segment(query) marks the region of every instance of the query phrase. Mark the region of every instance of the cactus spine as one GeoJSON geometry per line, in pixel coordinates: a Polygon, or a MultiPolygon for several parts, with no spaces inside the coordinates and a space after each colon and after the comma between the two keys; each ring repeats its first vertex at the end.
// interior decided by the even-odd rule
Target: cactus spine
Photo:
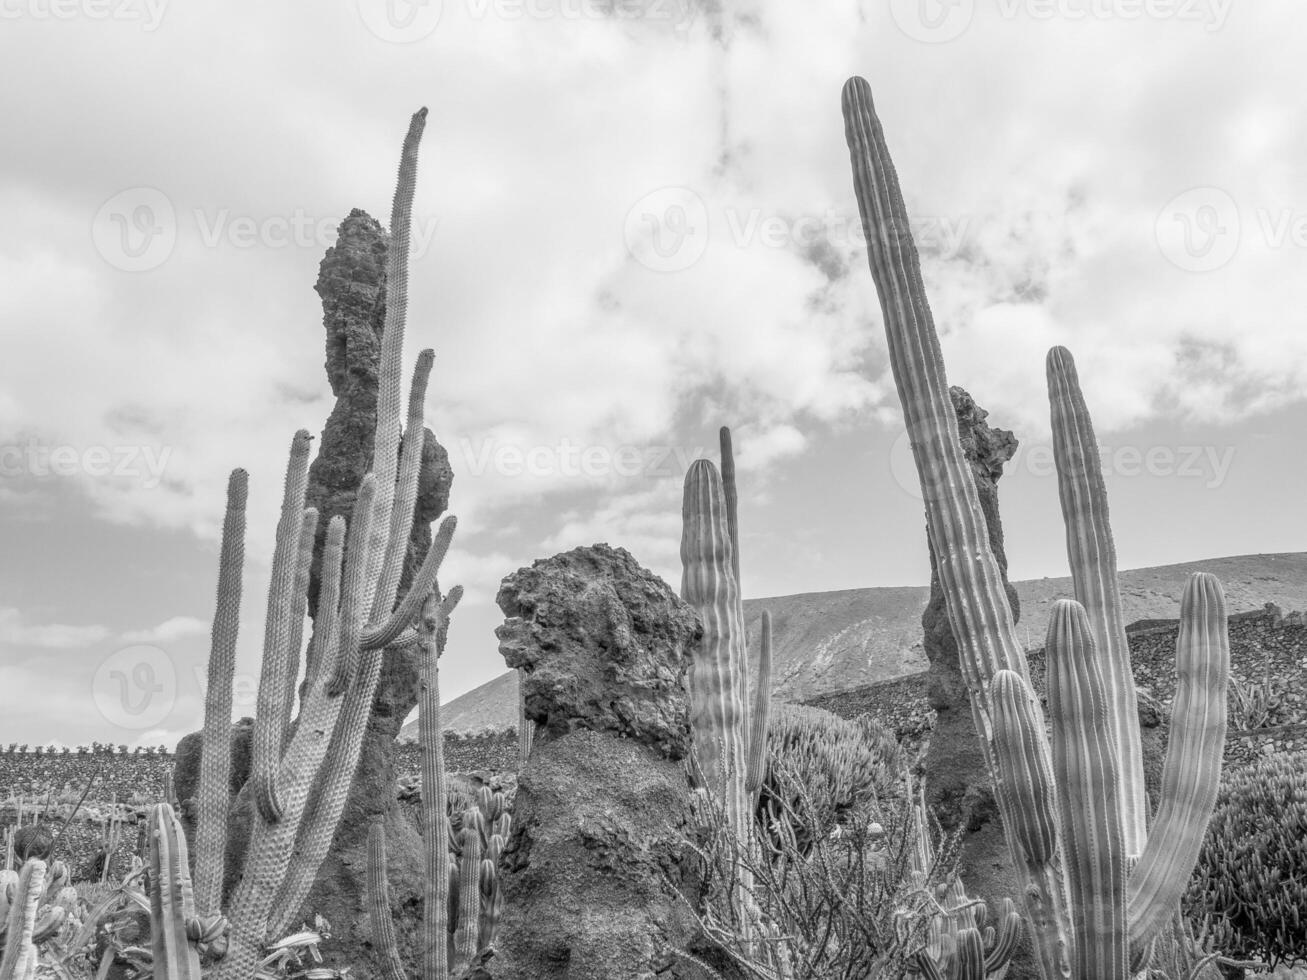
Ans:
{"type": "Polygon", "coordinates": [[[1060,482],[1077,593],[1087,600],[1096,621],[1092,626],[1070,607],[1063,607],[1049,649],[1061,662],[1051,673],[1059,787],[1075,800],[1055,797],[1055,762],[989,544],[979,503],[959,442],[940,351],[901,192],[866,81],[853,77],[844,87],[843,106],[854,181],[896,379],[926,505],[928,525],[976,724],[996,791],[1011,854],[1019,874],[1038,965],[1045,979],[1116,980],[1141,967],[1189,878],[1215,797],[1225,733],[1224,695],[1229,660],[1224,603],[1219,581],[1202,573],[1191,577],[1183,596],[1177,659],[1176,719],[1166,761],[1159,815],[1132,871],[1125,864],[1140,811],[1134,801],[1130,724],[1135,710],[1127,650],[1111,620],[1116,571],[1100,475],[1090,462],[1092,434],[1065,351],[1050,355],[1054,426],[1059,441],[1060,482]],[[1101,636],[1110,652],[1100,666],[1090,636],[1101,636]],[[1090,812],[1065,812],[1096,793],[1090,812]]]}

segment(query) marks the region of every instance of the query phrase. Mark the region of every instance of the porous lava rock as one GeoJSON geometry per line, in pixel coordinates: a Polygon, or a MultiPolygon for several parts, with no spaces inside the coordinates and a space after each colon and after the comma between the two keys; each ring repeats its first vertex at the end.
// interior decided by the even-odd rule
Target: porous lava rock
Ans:
{"type": "Polygon", "coordinates": [[[507,665],[520,668],[528,715],[540,725],[529,759],[519,776],[511,836],[500,867],[505,909],[495,949],[472,975],[487,980],[588,980],[676,978],[703,980],[708,974],[684,956],[701,938],[684,897],[694,889],[684,840],[692,824],[684,759],[689,747],[688,701],[683,678],[702,629],[697,614],[658,577],[640,567],[628,552],[600,544],[540,561],[505,578],[497,599],[508,620],[496,631],[507,665]]]}

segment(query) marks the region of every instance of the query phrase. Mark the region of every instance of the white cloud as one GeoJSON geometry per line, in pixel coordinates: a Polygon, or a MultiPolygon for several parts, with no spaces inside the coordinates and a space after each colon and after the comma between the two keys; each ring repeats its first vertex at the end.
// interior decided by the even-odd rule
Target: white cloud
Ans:
{"type": "Polygon", "coordinates": [[[0,607],[0,644],[17,647],[33,647],[47,649],[77,649],[86,647],[109,636],[110,630],[102,625],[73,625],[58,623],[36,624],[24,622],[25,616],[20,610],[10,607],[0,607]]]}
{"type": "Polygon", "coordinates": [[[139,643],[155,643],[173,640],[183,637],[209,633],[212,624],[194,617],[176,616],[148,629],[128,631],[121,635],[122,642],[139,643]]]}

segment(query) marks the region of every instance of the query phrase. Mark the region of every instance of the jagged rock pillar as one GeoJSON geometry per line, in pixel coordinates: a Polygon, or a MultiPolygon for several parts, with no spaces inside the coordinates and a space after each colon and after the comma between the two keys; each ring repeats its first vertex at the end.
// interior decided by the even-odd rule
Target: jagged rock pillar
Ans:
{"type": "Polygon", "coordinates": [[[627,551],[601,544],[538,561],[506,578],[496,599],[507,620],[496,632],[506,664],[521,670],[526,716],[537,723],[535,741],[518,783],[511,838],[501,864],[504,910],[496,949],[475,975],[496,980],[609,980],[616,977],[704,980],[706,972],[677,954],[694,946],[697,931],[688,907],[675,893],[683,887],[684,835],[691,825],[687,779],[683,761],[691,745],[685,676],[691,651],[703,631],[697,615],[663,580],[642,568],[627,551]]]}

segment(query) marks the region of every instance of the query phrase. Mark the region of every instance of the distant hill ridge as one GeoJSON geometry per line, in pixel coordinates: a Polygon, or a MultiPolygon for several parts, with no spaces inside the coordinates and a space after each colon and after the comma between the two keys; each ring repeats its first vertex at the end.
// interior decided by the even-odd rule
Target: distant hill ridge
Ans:
{"type": "MultiPolygon", "coordinates": [[[[928,668],[922,647],[920,619],[930,592],[927,586],[868,588],[754,599],[744,601],[749,650],[756,657],[762,609],[769,609],[773,619],[774,693],[779,699],[797,702],[920,673],[928,668]]],[[[1179,598],[1189,573],[1208,570],[1222,579],[1231,614],[1262,609],[1269,602],[1288,610],[1307,608],[1307,552],[1235,556],[1120,572],[1119,581],[1126,622],[1169,620],[1178,616],[1179,598]]],[[[447,730],[462,733],[505,729],[517,725],[517,673],[507,672],[442,706],[442,722],[447,730]]],[[[1015,582],[1022,608],[1018,632],[1028,648],[1042,647],[1052,602],[1073,595],[1069,576],[1015,582]]],[[[401,738],[417,737],[416,719],[402,729],[401,738]]]]}

